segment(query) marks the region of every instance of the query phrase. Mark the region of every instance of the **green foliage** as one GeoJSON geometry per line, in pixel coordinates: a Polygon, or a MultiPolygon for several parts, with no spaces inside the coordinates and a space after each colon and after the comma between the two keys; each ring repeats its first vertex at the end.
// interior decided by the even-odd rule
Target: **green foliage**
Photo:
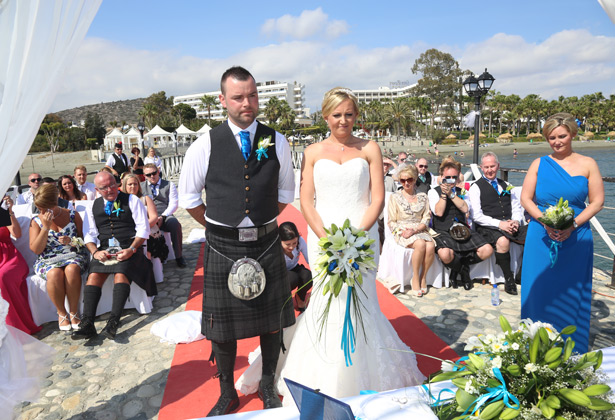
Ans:
{"type": "MultiPolygon", "coordinates": [[[[448,135],[446,131],[442,130],[434,129],[431,134],[432,139],[435,144],[441,144],[447,135],[448,135]]],[[[457,141],[455,139],[454,143],[444,143],[447,144],[456,144],[457,141]]]]}
{"type": "Polygon", "coordinates": [[[190,106],[184,103],[176,104],[172,109],[171,114],[176,117],[180,125],[195,119],[197,115],[196,110],[190,106]]]}
{"type": "Polygon", "coordinates": [[[85,138],[96,138],[101,145],[106,134],[104,122],[98,113],[87,112],[85,120],[85,138]]]}
{"type": "Polygon", "coordinates": [[[86,141],[86,143],[89,149],[94,149],[98,147],[98,139],[94,138],[87,138],[86,141]]]}

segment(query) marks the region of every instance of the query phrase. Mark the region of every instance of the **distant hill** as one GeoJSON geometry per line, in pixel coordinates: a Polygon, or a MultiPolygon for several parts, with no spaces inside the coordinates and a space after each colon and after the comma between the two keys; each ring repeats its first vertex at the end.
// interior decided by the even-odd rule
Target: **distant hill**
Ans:
{"type": "Polygon", "coordinates": [[[110,121],[117,121],[120,125],[124,120],[128,124],[137,124],[140,120],[138,113],[142,108],[145,98],[139,98],[137,99],[117,101],[83,106],[57,112],[54,113],[58,115],[66,122],[73,122],[78,126],[81,120],[85,120],[87,112],[98,113],[107,126],[110,121]]]}

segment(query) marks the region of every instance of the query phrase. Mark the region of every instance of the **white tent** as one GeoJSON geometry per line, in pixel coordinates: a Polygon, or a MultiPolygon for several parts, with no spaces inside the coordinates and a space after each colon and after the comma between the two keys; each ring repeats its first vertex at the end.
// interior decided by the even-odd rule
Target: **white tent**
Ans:
{"type": "Polygon", "coordinates": [[[167,147],[167,141],[172,140],[172,134],[163,129],[156,125],[154,128],[144,135],[145,140],[148,147],[155,145],[156,139],[160,139],[158,144],[163,147],[167,147]]]}
{"type": "Polygon", "coordinates": [[[118,128],[114,128],[112,131],[105,136],[104,143],[105,149],[109,150],[113,150],[114,148],[115,143],[119,143],[120,142],[124,143],[124,135],[118,128]]]}
{"type": "Polygon", "coordinates": [[[124,149],[130,151],[134,146],[142,148],[140,132],[133,127],[131,127],[124,135],[125,140],[124,149]]]}
{"type": "Polygon", "coordinates": [[[189,129],[182,124],[181,126],[176,129],[177,135],[177,139],[179,142],[181,138],[182,144],[183,145],[185,145],[186,139],[190,140],[190,136],[195,136],[198,134],[197,133],[189,129]]]}
{"type": "Polygon", "coordinates": [[[199,136],[210,131],[211,129],[211,127],[206,123],[197,131],[197,135],[199,135],[199,136]]]}

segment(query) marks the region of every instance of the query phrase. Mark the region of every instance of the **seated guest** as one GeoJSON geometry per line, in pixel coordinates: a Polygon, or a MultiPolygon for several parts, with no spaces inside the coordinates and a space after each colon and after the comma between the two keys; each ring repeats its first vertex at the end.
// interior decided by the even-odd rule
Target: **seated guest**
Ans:
{"type": "Polygon", "coordinates": [[[171,182],[160,178],[160,172],[154,163],[147,163],[144,168],[144,174],[147,179],[147,181],[141,183],[141,188],[144,194],[152,197],[159,215],[158,218],[158,227],[164,232],[170,232],[174,252],[177,266],[181,268],[186,267],[186,263],[182,255],[182,227],[179,221],[173,215],[178,207],[178,196],[176,186],[171,182]]]}
{"type": "Polygon", "coordinates": [[[434,237],[436,244],[436,250],[443,264],[451,269],[450,280],[453,287],[457,288],[457,276],[461,273],[464,289],[469,290],[473,287],[469,272],[469,265],[477,263],[491,256],[493,249],[485,239],[479,234],[470,230],[467,224],[466,215],[469,209],[467,204],[457,193],[457,185],[461,165],[457,161],[448,160],[441,165],[439,171],[442,183],[428,192],[430,206],[433,216],[433,230],[438,234],[434,237]]]}
{"type": "Polygon", "coordinates": [[[73,238],[83,238],[81,216],[76,211],[60,208],[57,204],[58,190],[56,186],[47,184],[40,187],[36,192],[34,202],[40,213],[34,216],[30,225],[29,238],[30,248],[34,253],[39,255],[34,264],[34,273],[46,281],[47,291],[52,302],[57,309],[59,328],[63,331],[68,331],[72,328],[77,329],[80,321],[78,314],[79,299],[82,281],[81,274],[89,259],[85,246],[76,246],[72,244],[73,238]],[[65,300],[68,300],[69,312],[66,311],[65,300]]]}
{"type": "MultiPolygon", "coordinates": [[[[394,161],[388,158],[383,158],[384,183],[385,187],[385,192],[394,192],[398,190],[396,183],[393,178],[392,173],[396,170],[397,166],[394,161]]],[[[384,242],[385,237],[384,226],[384,210],[382,211],[378,219],[378,228],[380,244],[380,250],[382,250],[382,246],[384,242]]]]}
{"type": "Polygon", "coordinates": [[[74,170],[74,177],[77,183],[77,187],[82,194],[85,195],[85,199],[90,200],[94,200],[96,197],[95,185],[87,181],[87,171],[86,167],[82,165],[77,165],[74,170]]]}
{"type": "Polygon", "coordinates": [[[75,181],[71,176],[67,175],[62,175],[58,180],[60,197],[70,202],[74,207],[77,200],[85,199],[85,197],[79,190],[75,181]]]}
{"type": "Polygon", "coordinates": [[[511,270],[510,245],[511,241],[524,245],[528,225],[520,225],[524,217],[522,208],[519,201],[511,199],[510,184],[496,177],[499,166],[498,157],[492,152],[487,152],[482,155],[481,162],[481,169],[484,175],[472,185],[469,191],[472,217],[476,229],[495,249],[495,260],[502,270],[505,280],[505,290],[507,294],[518,295],[514,277],[511,270]]]}
{"type": "Polygon", "coordinates": [[[388,206],[388,225],[397,244],[403,247],[414,249],[411,261],[413,270],[412,283],[412,292],[417,297],[421,297],[427,292],[426,275],[435,258],[435,244],[429,232],[429,223],[431,216],[427,193],[417,192],[416,183],[418,172],[415,166],[411,164],[401,164],[397,171],[396,178],[403,188],[390,196],[388,206]]]}
{"type": "MultiPolygon", "coordinates": [[[[463,173],[460,172],[457,182],[458,183],[454,185],[458,188],[458,192],[459,191],[466,188],[466,184],[465,182],[463,173]]],[[[440,164],[442,165],[444,163],[449,161],[454,162],[456,162],[455,158],[451,155],[449,155],[442,159],[442,160],[440,164]]],[[[436,186],[440,184],[441,182],[440,176],[435,176],[437,177],[432,177],[432,186],[436,186]]],[[[469,189],[469,184],[468,187],[469,189]]]]}
{"type": "Polygon", "coordinates": [[[149,236],[149,227],[146,209],[136,196],[119,192],[114,176],[106,172],[99,172],[94,179],[96,190],[102,195],[94,201],[91,212],[87,214],[87,228],[84,240],[88,249],[92,255],[87,283],[84,289],[84,305],[80,329],[72,333],[72,339],[91,338],[97,335],[94,323],[97,308],[101,295],[101,289],[109,274],[113,274],[114,280],[112,307],[110,317],[102,332],[106,337],[114,339],[118,329],[122,312],[130,293],[130,285],[133,280],[151,296],[156,295],[156,285],[153,279],[151,262],[147,259],[140,248],[143,243],[149,236]],[[95,247],[98,239],[101,246],[95,247]]]}
{"type": "Polygon", "coordinates": [[[30,189],[22,193],[17,197],[16,202],[17,205],[25,204],[27,203],[32,204],[34,200],[34,194],[36,190],[42,183],[43,179],[40,174],[36,173],[31,173],[28,178],[28,182],[30,189]]]}
{"type": "MultiPolygon", "coordinates": [[[[57,204],[60,208],[69,209],[74,208],[71,202],[59,196],[58,192],[57,199],[57,204]]],[[[43,177],[42,180],[41,186],[47,185],[51,185],[57,188],[57,181],[50,177],[43,177]]],[[[38,207],[32,201],[31,212],[33,216],[39,213],[38,207]]]]}
{"type": "Polygon", "coordinates": [[[159,172],[161,173],[162,171],[162,162],[161,158],[157,156],[157,152],[155,148],[153,147],[148,148],[148,153],[144,160],[144,164],[152,163],[157,167],[159,172]]]}
{"type": "Polygon", "coordinates": [[[6,318],[6,323],[28,334],[39,332],[41,328],[34,323],[30,309],[26,279],[30,270],[23,257],[13,244],[11,237],[20,238],[22,233],[20,225],[13,211],[13,200],[6,195],[3,199],[7,209],[0,208],[0,291],[2,298],[10,304],[6,318]]]}
{"type": "Polygon", "coordinates": [[[131,167],[130,167],[128,158],[123,152],[123,147],[121,142],[115,144],[114,149],[114,153],[110,155],[106,163],[106,167],[109,168],[116,179],[116,183],[119,183],[121,175],[125,172],[130,172],[131,167]]]}
{"type": "Polygon", "coordinates": [[[140,156],[140,150],[138,147],[134,147],[130,150],[133,156],[130,159],[130,164],[133,174],[137,175],[141,183],[146,180],[143,174],[143,169],[144,163],[140,156]]]}
{"type": "Polygon", "coordinates": [[[433,187],[437,186],[436,178],[432,173],[428,171],[428,161],[424,158],[420,158],[416,161],[415,165],[418,172],[418,177],[416,180],[416,188],[417,192],[427,193],[430,189],[433,185],[433,187]]]}
{"type": "Polygon", "coordinates": [[[132,194],[136,195],[146,208],[150,229],[150,235],[147,241],[147,248],[148,258],[159,258],[163,263],[166,259],[169,251],[165,240],[158,227],[158,215],[156,207],[152,199],[148,195],[143,195],[139,179],[136,174],[129,174],[123,179],[122,191],[128,194],[132,194]]]}
{"type": "Polygon", "coordinates": [[[301,253],[308,264],[309,264],[306,241],[300,235],[295,224],[291,222],[285,222],[279,225],[279,233],[288,273],[288,277],[291,291],[296,288],[298,289],[295,295],[298,311],[303,312],[307,306],[306,297],[307,293],[311,286],[312,278],[311,271],[301,264],[299,264],[299,258],[301,253]]]}

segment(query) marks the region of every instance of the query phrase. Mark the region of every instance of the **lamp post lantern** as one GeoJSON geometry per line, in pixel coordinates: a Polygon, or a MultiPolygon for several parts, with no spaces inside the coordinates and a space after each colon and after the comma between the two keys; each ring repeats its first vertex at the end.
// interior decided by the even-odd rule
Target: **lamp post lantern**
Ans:
{"type": "Polygon", "coordinates": [[[143,153],[145,154],[145,151],[143,146],[144,140],[144,139],[143,135],[145,130],[145,126],[143,122],[141,121],[140,121],[137,126],[137,128],[140,133],[140,148],[141,148],[143,153]]]}
{"type": "Polygon", "coordinates": [[[472,75],[467,78],[463,83],[463,86],[467,94],[475,99],[475,110],[476,112],[474,124],[474,146],[473,163],[478,165],[479,134],[480,106],[481,97],[485,96],[490,89],[495,79],[486,69],[477,79],[472,75]]]}
{"type": "Polygon", "coordinates": [[[174,137],[175,153],[176,156],[178,153],[178,145],[177,132],[176,130],[172,133],[174,137]]]}

